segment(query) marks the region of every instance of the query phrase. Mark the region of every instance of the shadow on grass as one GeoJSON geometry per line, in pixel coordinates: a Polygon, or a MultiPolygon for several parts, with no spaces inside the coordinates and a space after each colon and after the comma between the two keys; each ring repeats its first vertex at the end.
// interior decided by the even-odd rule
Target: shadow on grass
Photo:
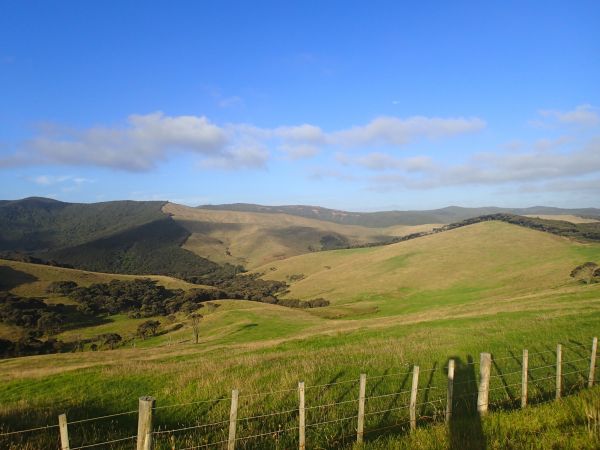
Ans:
{"type": "Polygon", "coordinates": [[[455,365],[455,378],[453,400],[453,412],[448,429],[449,437],[450,449],[456,450],[471,449],[485,449],[487,444],[483,431],[481,420],[477,410],[477,401],[478,385],[472,356],[468,355],[466,363],[459,357],[454,357],[455,365]]]}
{"type": "Polygon", "coordinates": [[[38,281],[38,278],[28,273],[20,271],[8,266],[0,266],[0,291],[4,290],[8,291],[24,284],[32,283],[38,281]]]}

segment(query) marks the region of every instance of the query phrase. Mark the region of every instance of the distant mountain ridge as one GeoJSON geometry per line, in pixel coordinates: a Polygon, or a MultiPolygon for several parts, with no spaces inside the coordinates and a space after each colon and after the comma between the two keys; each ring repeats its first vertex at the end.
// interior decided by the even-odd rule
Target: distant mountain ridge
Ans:
{"type": "Polygon", "coordinates": [[[242,203],[233,204],[203,205],[197,207],[201,209],[271,213],[282,213],[350,225],[359,225],[369,227],[385,227],[397,225],[418,225],[434,223],[440,223],[449,224],[480,216],[502,213],[520,215],[571,215],[600,218],[600,208],[590,208],[566,209],[553,207],[537,206],[525,208],[512,208],[490,207],[469,208],[454,206],[431,210],[364,212],[351,212],[325,208],[316,206],[294,205],[268,206],[242,203]]]}

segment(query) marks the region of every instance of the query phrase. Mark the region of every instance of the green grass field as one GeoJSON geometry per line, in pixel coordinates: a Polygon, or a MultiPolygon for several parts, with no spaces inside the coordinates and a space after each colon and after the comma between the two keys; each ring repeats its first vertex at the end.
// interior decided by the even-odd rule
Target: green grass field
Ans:
{"type": "MultiPolygon", "coordinates": [[[[200,344],[193,344],[190,326],[136,343],[136,347],[0,360],[0,421],[5,430],[56,423],[58,413],[66,412],[70,420],[136,410],[139,395],[154,395],[159,407],[205,400],[210,402],[156,410],[155,429],[169,429],[225,421],[228,416],[228,398],[232,389],[240,389],[240,419],[294,409],[297,405],[296,383],[307,383],[307,407],[346,402],[336,406],[312,408],[307,418],[309,424],[341,420],[308,429],[309,448],[351,448],[356,421],[339,419],[355,416],[359,373],[367,373],[367,396],[379,398],[367,401],[366,448],[459,448],[455,441],[476,423],[478,434],[468,440],[484,439],[488,448],[504,448],[505,441],[516,448],[597,448],[599,442],[587,432],[586,410],[599,410],[600,392],[581,390],[586,381],[592,337],[600,334],[600,285],[581,285],[568,276],[574,266],[590,260],[600,262],[600,244],[584,244],[503,223],[483,223],[384,247],[312,253],[266,264],[259,269],[267,278],[284,279],[301,273],[305,278],[292,283],[290,297],[307,299],[322,296],[332,301],[331,307],[302,310],[245,301],[222,300],[203,318],[200,344]],[[481,422],[469,416],[455,420],[454,431],[436,423],[443,411],[447,359],[454,358],[460,368],[455,382],[464,381],[466,397],[476,388],[478,353],[489,351],[495,358],[491,396],[493,413],[481,422]],[[524,347],[532,354],[529,368],[537,368],[531,388],[532,403],[550,400],[554,396],[553,352],[557,343],[563,344],[565,394],[574,395],[557,404],[535,407],[523,412],[510,412],[520,397],[519,358],[524,347]],[[375,412],[405,405],[406,397],[397,393],[408,389],[412,364],[418,364],[422,371],[418,432],[412,435],[404,429],[408,411],[400,409],[379,415],[375,412]]],[[[240,420],[238,448],[294,448],[297,437],[293,429],[297,419],[292,412],[256,420],[240,420]],[[243,436],[266,433],[261,438],[247,439],[243,436]]],[[[136,418],[134,414],[72,427],[72,446],[136,434],[136,418]]],[[[221,440],[227,434],[226,425],[173,433],[177,449],[221,440]]],[[[15,448],[45,448],[58,435],[41,432],[27,440],[10,439],[15,448]]],[[[115,315],[111,323],[96,326],[122,331],[135,326],[131,319],[115,315]]],[[[171,448],[170,434],[157,435],[157,448],[171,448]]]]}

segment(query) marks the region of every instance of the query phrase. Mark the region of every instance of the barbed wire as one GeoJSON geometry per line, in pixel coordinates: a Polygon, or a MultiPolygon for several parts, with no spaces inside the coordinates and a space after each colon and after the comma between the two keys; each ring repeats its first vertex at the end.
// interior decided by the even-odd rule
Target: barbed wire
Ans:
{"type": "Polygon", "coordinates": [[[349,420],[356,419],[358,418],[357,414],[356,416],[352,416],[333,420],[321,422],[310,424],[305,425],[305,428],[313,427],[326,424],[349,420]]]}
{"type": "Polygon", "coordinates": [[[202,424],[191,426],[183,427],[175,429],[163,430],[153,431],[152,434],[158,435],[163,434],[172,433],[189,430],[203,428],[220,425],[227,424],[231,421],[227,420],[226,421],[216,422],[211,423],[207,424],[202,424]]]}
{"type": "Polygon", "coordinates": [[[134,410],[130,411],[101,416],[90,418],[76,420],[72,421],[70,420],[68,421],[69,425],[74,424],[84,423],[93,421],[106,419],[109,418],[127,415],[135,413],[138,413],[138,410],[134,410]]]}
{"type": "Polygon", "coordinates": [[[107,441],[90,444],[83,445],[76,447],[70,447],[70,450],[76,450],[94,447],[120,442],[137,438],[137,434],[136,436],[131,436],[129,437],[116,439],[107,441]]]}
{"type": "Polygon", "coordinates": [[[60,425],[57,424],[55,425],[49,425],[38,427],[28,429],[5,432],[0,433],[0,436],[5,436],[18,434],[36,431],[45,430],[53,428],[56,428],[60,425]]]}
{"type": "Polygon", "coordinates": [[[224,401],[229,401],[232,399],[229,397],[223,397],[219,398],[206,400],[202,400],[189,402],[174,404],[170,404],[161,406],[157,406],[152,409],[156,410],[167,409],[176,407],[187,406],[198,404],[212,403],[224,401]]]}
{"type": "Polygon", "coordinates": [[[211,446],[214,446],[226,443],[229,441],[227,440],[218,441],[218,442],[202,444],[197,446],[186,447],[178,450],[195,450],[203,448],[207,448],[211,446]]]}
{"type": "Polygon", "coordinates": [[[289,410],[276,412],[253,416],[244,418],[240,418],[236,420],[241,421],[245,421],[254,420],[260,418],[293,413],[293,412],[297,412],[300,410],[297,408],[289,410]]]}
{"type": "Polygon", "coordinates": [[[349,400],[332,403],[320,405],[305,407],[305,410],[309,410],[334,406],[344,404],[351,403],[355,403],[359,401],[359,399],[351,399],[353,400],[349,400]]]}

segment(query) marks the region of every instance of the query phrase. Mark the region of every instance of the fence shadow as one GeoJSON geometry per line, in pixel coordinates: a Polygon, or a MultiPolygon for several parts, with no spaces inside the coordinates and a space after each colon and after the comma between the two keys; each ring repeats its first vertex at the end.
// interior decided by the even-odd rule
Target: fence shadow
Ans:
{"type": "Polygon", "coordinates": [[[478,385],[472,356],[468,354],[466,363],[459,357],[453,357],[455,364],[455,371],[453,401],[453,412],[448,428],[450,449],[455,450],[480,450],[486,448],[486,442],[480,417],[477,410],[477,401],[478,385]]]}

